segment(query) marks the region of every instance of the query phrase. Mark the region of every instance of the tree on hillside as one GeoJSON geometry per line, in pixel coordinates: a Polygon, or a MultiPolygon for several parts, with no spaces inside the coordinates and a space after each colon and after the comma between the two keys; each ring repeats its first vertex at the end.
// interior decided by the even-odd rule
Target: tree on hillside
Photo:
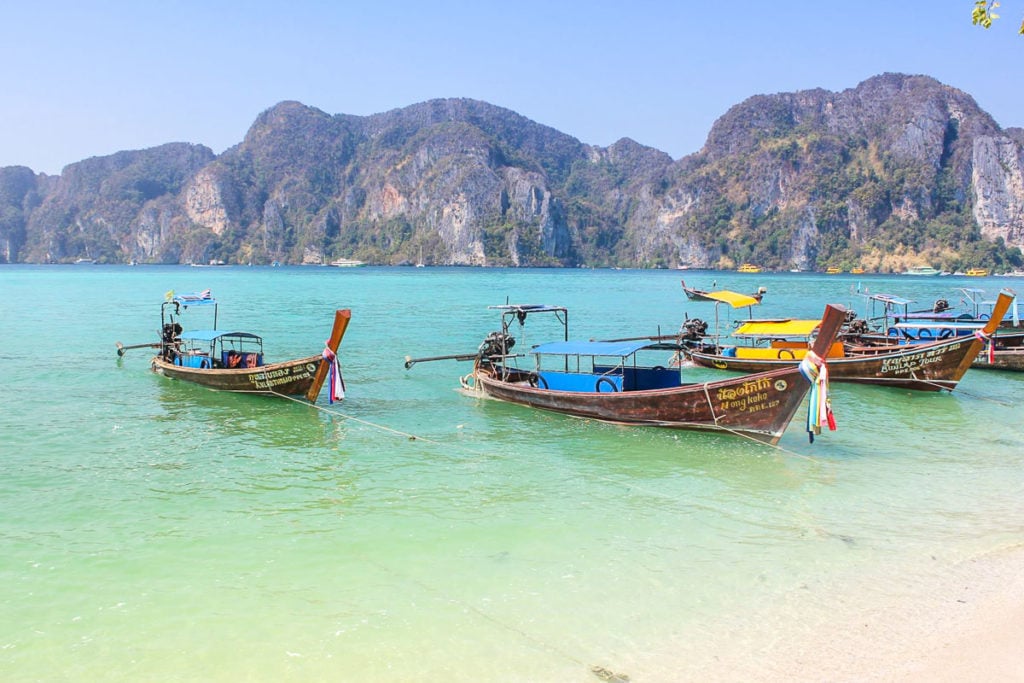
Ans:
{"type": "MultiPolygon", "coordinates": [[[[974,4],[974,8],[972,12],[972,23],[977,26],[979,25],[986,29],[990,28],[993,23],[1000,16],[993,11],[1001,5],[997,0],[976,0],[974,4]]],[[[1024,35],[1024,22],[1022,22],[1018,33],[1024,35]]]]}

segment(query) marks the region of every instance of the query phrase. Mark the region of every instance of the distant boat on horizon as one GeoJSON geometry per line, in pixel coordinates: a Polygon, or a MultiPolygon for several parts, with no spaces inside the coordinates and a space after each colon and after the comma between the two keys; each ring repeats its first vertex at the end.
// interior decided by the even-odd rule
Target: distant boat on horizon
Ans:
{"type": "Polygon", "coordinates": [[[762,272],[761,267],[753,264],[747,263],[743,263],[737,270],[737,272],[744,273],[758,273],[762,272]]]}
{"type": "Polygon", "coordinates": [[[336,267],[358,267],[366,265],[363,261],[353,259],[340,258],[331,262],[330,265],[336,267]]]}
{"type": "Polygon", "coordinates": [[[95,260],[90,258],[79,258],[74,261],[74,265],[90,265],[95,264],[95,260]]]}
{"type": "Polygon", "coordinates": [[[925,265],[923,266],[915,266],[908,269],[903,273],[904,275],[929,276],[940,275],[942,272],[931,266],[925,265]]]}

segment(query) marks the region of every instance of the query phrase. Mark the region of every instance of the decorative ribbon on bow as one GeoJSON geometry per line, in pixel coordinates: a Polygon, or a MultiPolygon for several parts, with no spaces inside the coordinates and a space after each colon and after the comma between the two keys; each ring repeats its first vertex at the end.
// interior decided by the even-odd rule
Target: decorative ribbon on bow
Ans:
{"type": "Polygon", "coordinates": [[[988,335],[981,329],[979,329],[974,332],[974,336],[983,342],[987,342],[987,361],[989,365],[994,364],[995,360],[995,346],[994,335],[988,335]]]}
{"type": "Polygon", "coordinates": [[[811,385],[809,396],[807,423],[807,430],[810,442],[813,443],[815,434],[821,434],[822,424],[826,424],[832,432],[837,429],[828,392],[828,373],[826,361],[812,351],[808,351],[799,366],[800,372],[811,385]]]}
{"type": "Polygon", "coordinates": [[[325,348],[321,357],[329,363],[329,403],[332,404],[337,400],[343,400],[345,396],[345,386],[341,371],[339,359],[325,342],[325,348]]]}

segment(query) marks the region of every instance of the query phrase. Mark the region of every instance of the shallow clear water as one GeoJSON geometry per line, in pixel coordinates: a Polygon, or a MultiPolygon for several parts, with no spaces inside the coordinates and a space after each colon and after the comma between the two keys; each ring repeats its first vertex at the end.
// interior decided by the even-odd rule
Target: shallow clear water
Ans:
{"type": "MultiPolygon", "coordinates": [[[[664,271],[6,266],[0,269],[0,605],[0,678],[8,680],[155,680],[592,681],[592,664],[627,673],[635,681],[678,680],[680,673],[712,670],[715,657],[748,650],[752,661],[775,640],[804,638],[838,612],[866,612],[940,579],[948,567],[1020,540],[1024,526],[1023,376],[972,370],[952,395],[833,384],[839,429],[809,444],[796,419],[776,449],[732,436],[610,426],[473,398],[455,390],[467,363],[438,362],[403,369],[403,357],[472,352],[499,321],[487,305],[511,302],[567,305],[576,338],[675,332],[683,315],[713,319],[713,305],[685,301],[676,272],[664,271]],[[117,359],[114,346],[155,340],[164,292],[209,289],[221,302],[220,324],[262,333],[270,360],[319,352],[336,307],[352,307],[353,319],[341,349],[349,395],[344,403],[314,407],[279,399],[221,394],[153,375],[144,348],[117,359]]],[[[931,302],[978,279],[690,272],[684,274],[691,285],[750,291],[767,285],[763,316],[817,317],[827,301],[857,306],[857,285],[931,302]]],[[[984,287],[1024,289],[1024,281],[987,277],[984,287]]]]}

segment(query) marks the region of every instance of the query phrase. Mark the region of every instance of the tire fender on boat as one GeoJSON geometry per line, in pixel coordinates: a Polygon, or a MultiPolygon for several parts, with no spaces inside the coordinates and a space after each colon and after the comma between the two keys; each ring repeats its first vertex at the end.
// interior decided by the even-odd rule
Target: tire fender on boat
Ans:
{"type": "Polygon", "coordinates": [[[783,348],[778,350],[777,357],[779,359],[787,359],[782,354],[788,354],[788,359],[795,359],[795,355],[792,350],[783,348]]]}
{"type": "Polygon", "coordinates": [[[617,386],[610,378],[606,377],[600,377],[596,382],[595,387],[595,391],[599,393],[612,393],[620,391],[617,386]],[[603,383],[605,383],[612,388],[610,392],[602,392],[601,388],[603,383]]]}

